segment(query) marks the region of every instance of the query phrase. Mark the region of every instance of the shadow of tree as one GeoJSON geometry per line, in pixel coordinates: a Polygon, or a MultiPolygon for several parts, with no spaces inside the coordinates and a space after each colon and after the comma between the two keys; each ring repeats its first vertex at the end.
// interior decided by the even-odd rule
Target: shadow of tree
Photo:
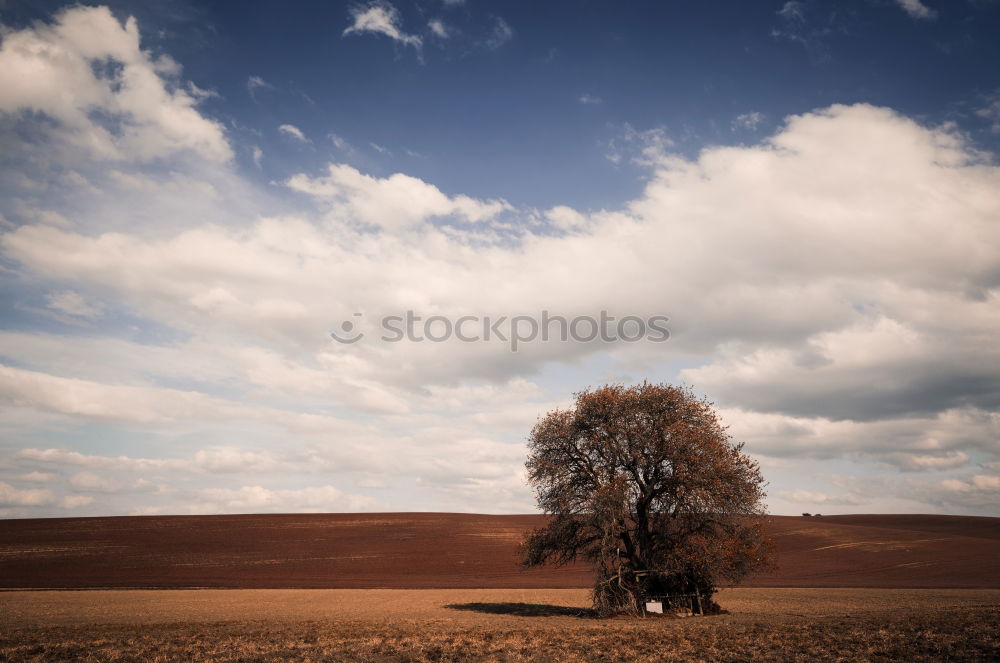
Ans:
{"type": "Polygon", "coordinates": [[[540,604],[513,602],[496,603],[484,602],[471,602],[473,603],[451,604],[443,606],[448,609],[478,612],[490,614],[522,616],[529,617],[542,617],[563,616],[592,619],[596,617],[596,613],[590,608],[573,607],[548,604],[540,604]]]}

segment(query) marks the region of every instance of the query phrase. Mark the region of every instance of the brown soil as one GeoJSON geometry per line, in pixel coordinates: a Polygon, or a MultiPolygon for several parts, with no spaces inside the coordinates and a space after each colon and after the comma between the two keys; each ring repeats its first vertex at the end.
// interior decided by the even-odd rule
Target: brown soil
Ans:
{"type": "MultiPolygon", "coordinates": [[[[543,517],[532,515],[504,516],[427,513],[130,517],[0,520],[0,588],[15,588],[561,588],[590,587],[592,573],[583,565],[521,571],[516,564],[516,545],[523,532],[544,522],[543,517]]],[[[771,517],[771,534],[778,545],[778,570],[752,578],[744,585],[762,587],[851,587],[1000,588],[1000,518],[915,515],[855,515],[812,517],[771,517]]]]}
{"type": "Polygon", "coordinates": [[[111,663],[142,661],[214,661],[240,663],[274,661],[331,661],[381,663],[559,662],[658,663],[665,661],[1000,661],[996,624],[1000,614],[1000,590],[740,588],[721,592],[719,599],[729,612],[718,616],[596,619],[589,610],[586,589],[513,590],[507,589],[360,590],[133,590],[0,592],[0,661],[104,661],[111,663]]]}

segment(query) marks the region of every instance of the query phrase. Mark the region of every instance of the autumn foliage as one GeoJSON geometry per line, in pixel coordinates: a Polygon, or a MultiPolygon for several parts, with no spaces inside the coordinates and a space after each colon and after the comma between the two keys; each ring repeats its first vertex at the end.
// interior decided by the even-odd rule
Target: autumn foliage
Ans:
{"type": "Polygon", "coordinates": [[[711,598],[719,585],[733,584],[769,562],[770,548],[764,534],[764,481],[757,465],[727,433],[709,402],[696,398],[688,388],[645,383],[631,387],[613,385],[577,394],[574,408],[550,412],[535,425],[529,440],[528,476],[541,509],[552,517],[547,526],[530,532],[521,545],[522,563],[528,567],[547,563],[564,564],[582,557],[595,565],[594,607],[600,614],[641,613],[645,600],[660,599],[704,614],[719,609],[711,598]]]}

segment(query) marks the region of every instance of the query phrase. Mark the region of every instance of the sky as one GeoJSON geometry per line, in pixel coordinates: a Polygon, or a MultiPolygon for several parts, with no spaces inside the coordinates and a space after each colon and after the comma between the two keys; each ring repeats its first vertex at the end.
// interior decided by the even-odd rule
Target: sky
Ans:
{"type": "Polygon", "coordinates": [[[524,474],[528,435],[540,415],[572,405],[574,392],[609,383],[681,383],[712,401],[731,434],[761,464],[771,513],[941,513],[1000,516],[1000,1],[878,0],[754,2],[499,2],[448,0],[304,3],[114,2],[107,5],[5,0],[0,15],[0,517],[366,511],[532,512],[536,505],[524,474]]]}

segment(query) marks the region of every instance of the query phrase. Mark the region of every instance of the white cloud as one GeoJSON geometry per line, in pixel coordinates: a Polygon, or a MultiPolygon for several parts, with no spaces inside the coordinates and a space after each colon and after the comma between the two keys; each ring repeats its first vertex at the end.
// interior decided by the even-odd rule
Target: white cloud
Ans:
{"type": "Polygon", "coordinates": [[[970,459],[969,455],[961,451],[952,450],[937,455],[896,453],[886,454],[894,462],[905,469],[914,471],[933,470],[943,470],[967,466],[970,459]]]}
{"type": "Polygon", "coordinates": [[[989,100],[989,103],[984,107],[976,111],[976,115],[992,122],[992,130],[995,132],[1000,132],[1000,93],[994,93],[989,100]]]}
{"type": "MultiPolygon", "coordinates": [[[[670,145],[661,137],[647,154],[656,171],[644,195],[622,213],[596,214],[586,235],[570,240],[525,234],[516,252],[499,245],[468,246],[462,237],[433,232],[414,242],[382,236],[377,247],[358,236],[292,219],[271,219],[238,234],[208,226],[152,242],[125,233],[92,236],[26,226],[3,236],[8,255],[32,269],[66,279],[81,279],[127,295],[137,306],[196,331],[210,312],[215,325],[228,318],[257,334],[300,324],[303,336],[323,328],[315,302],[340,303],[378,309],[429,302],[455,310],[489,308],[505,311],[550,309],[554,297],[570,309],[606,300],[644,312],[685,311],[671,346],[705,351],[737,338],[752,346],[760,340],[835,342],[832,332],[879,318],[861,313],[855,304],[875,305],[887,321],[925,333],[943,305],[959,325],[979,319],[970,334],[991,324],[988,306],[963,296],[976,288],[991,287],[986,279],[996,259],[988,220],[997,203],[990,170],[973,163],[951,133],[927,130],[888,111],[857,105],[801,116],[769,142],[752,147],[707,149],[696,163],[662,155],[670,145]],[[679,250],[687,246],[714,246],[719,256],[732,256],[729,270],[709,269],[697,254],[679,250]],[[586,267],[600,256],[614,278],[604,283],[586,267]],[[672,247],[669,267],[654,269],[656,247],[672,247]],[[363,295],[348,303],[331,284],[345,284],[363,295]],[[920,182],[951,190],[954,195],[927,196],[920,182]],[[405,280],[420,274],[420,296],[414,300],[405,280]],[[557,280],[564,268],[583,277],[573,284],[557,280]],[[915,213],[898,206],[913,195],[920,201],[915,213]],[[125,284],[117,276],[123,268],[135,276],[125,284]],[[798,247],[793,254],[777,249],[785,242],[798,247]],[[946,289],[932,295],[927,286],[944,283],[946,289]],[[540,297],[537,282],[552,284],[540,297]],[[948,228],[939,223],[940,218],[956,219],[948,228]]],[[[493,219],[506,204],[447,195],[429,183],[401,174],[379,179],[335,163],[324,176],[295,175],[287,184],[329,205],[330,219],[340,223],[362,222],[385,228],[413,227],[439,215],[457,215],[471,221],[493,219]]]]}
{"type": "Polygon", "coordinates": [[[105,477],[92,472],[80,472],[75,474],[69,479],[69,483],[72,488],[79,491],[90,492],[100,492],[111,493],[118,492],[123,486],[105,477]]]}
{"type": "Polygon", "coordinates": [[[242,487],[238,489],[206,489],[199,492],[199,509],[211,513],[239,512],[243,511],[256,513],[297,511],[302,512],[361,512],[374,510],[378,504],[374,499],[366,496],[347,494],[330,485],[317,486],[298,489],[270,489],[258,485],[242,487]]]}
{"type": "Polygon", "coordinates": [[[1000,494],[1000,476],[980,475],[976,475],[967,481],[953,480],[948,480],[942,481],[942,486],[947,490],[959,493],[989,493],[1000,494]]]}
{"type": "Polygon", "coordinates": [[[346,140],[340,136],[334,133],[328,135],[330,140],[337,149],[341,150],[345,150],[349,151],[351,149],[350,146],[346,140]]]}
{"type": "Polygon", "coordinates": [[[51,490],[44,489],[18,489],[0,480],[0,506],[46,506],[54,503],[55,498],[51,490]]]}
{"type": "Polygon", "coordinates": [[[579,103],[585,105],[598,105],[603,103],[603,100],[599,97],[588,94],[583,94],[578,98],[579,103]]]}
{"type": "Polygon", "coordinates": [[[0,365],[0,398],[14,403],[25,404],[50,412],[87,418],[148,423],[165,422],[188,416],[210,416],[214,413],[243,411],[243,406],[222,401],[200,393],[143,386],[109,385],[85,380],[66,378],[0,365]]]}
{"type": "Polygon", "coordinates": [[[33,208],[29,208],[19,204],[19,215],[24,219],[42,224],[65,228],[69,228],[73,227],[73,223],[63,215],[52,210],[33,208]]]}
{"type": "Polygon", "coordinates": [[[283,124],[278,127],[278,131],[283,134],[287,135],[300,142],[306,143],[310,142],[309,140],[298,127],[290,124],[283,124]]]}
{"type": "Polygon", "coordinates": [[[545,212],[545,217],[556,227],[565,231],[570,231],[583,228],[587,222],[586,217],[570,207],[564,206],[556,206],[545,212]]]}
{"type": "Polygon", "coordinates": [[[336,417],[318,414],[304,414],[292,411],[254,405],[214,397],[200,392],[141,385],[117,385],[57,376],[0,365],[0,400],[60,415],[92,420],[160,425],[178,421],[203,420],[259,421],[298,431],[315,430],[344,433],[353,427],[336,417]]]}
{"type": "Polygon", "coordinates": [[[801,45],[809,52],[812,58],[819,61],[829,60],[830,55],[827,40],[837,19],[837,14],[823,11],[822,6],[817,3],[791,0],[785,3],[776,13],[781,20],[781,25],[772,29],[770,35],[774,39],[784,39],[801,45]]]}
{"type": "Polygon", "coordinates": [[[833,420],[823,417],[798,417],[768,412],[757,412],[733,408],[723,408],[722,415],[735,437],[746,442],[750,452],[776,458],[816,459],[851,458],[888,464],[904,472],[919,472],[970,468],[971,452],[992,457],[1000,457],[1000,414],[972,409],[954,409],[926,416],[888,418],[875,421],[833,420]]]}
{"type": "Polygon", "coordinates": [[[936,482],[925,482],[913,483],[908,486],[909,493],[918,499],[942,505],[951,510],[966,508],[988,515],[995,515],[997,506],[1000,505],[1000,475],[977,474],[971,477],[947,479],[936,482]]]}
{"type": "Polygon", "coordinates": [[[495,17],[493,29],[486,41],[486,46],[493,50],[498,49],[513,38],[514,32],[510,25],[501,17],[495,17]]]}
{"type": "Polygon", "coordinates": [[[787,501],[799,504],[818,505],[858,505],[866,503],[864,499],[850,494],[844,495],[830,495],[820,492],[803,490],[800,489],[791,491],[779,491],[778,496],[787,501]]]}
{"type": "Polygon", "coordinates": [[[663,126],[641,131],[626,123],[622,128],[620,135],[609,142],[606,158],[616,165],[620,164],[626,157],[630,156],[632,162],[643,166],[652,167],[664,161],[673,146],[673,142],[663,126]]]}
{"type": "Polygon", "coordinates": [[[898,5],[909,15],[914,18],[921,19],[932,19],[936,17],[936,11],[928,7],[920,0],[896,0],[898,5]]]}
{"type": "Polygon", "coordinates": [[[443,39],[449,37],[450,33],[441,19],[431,19],[428,23],[429,30],[435,35],[443,39]]]}
{"type": "Polygon", "coordinates": [[[330,164],[326,176],[315,178],[300,174],[290,178],[286,184],[291,188],[311,195],[328,203],[333,217],[343,221],[355,220],[389,229],[400,229],[414,226],[434,217],[455,216],[471,222],[488,220],[509,209],[509,204],[501,200],[481,201],[462,195],[449,197],[434,186],[419,179],[398,173],[382,179],[363,174],[353,167],[343,164],[330,164]]]}
{"type": "Polygon", "coordinates": [[[75,495],[63,497],[58,504],[65,509],[74,509],[91,504],[95,502],[95,498],[91,496],[75,495]]]}
{"type": "Polygon", "coordinates": [[[247,80],[247,89],[251,97],[256,101],[256,94],[257,90],[266,89],[273,89],[273,86],[261,77],[252,74],[247,80]]]}
{"type": "Polygon", "coordinates": [[[720,402],[737,402],[757,410],[808,416],[830,416],[837,419],[876,419],[917,413],[921,414],[970,405],[988,409],[1000,408],[1000,376],[990,366],[1000,364],[1000,353],[975,343],[979,330],[1000,322],[994,307],[989,302],[965,302],[962,329],[942,320],[936,329],[924,324],[923,331],[884,317],[862,317],[856,324],[810,336],[804,343],[777,348],[762,348],[750,353],[738,352],[736,358],[720,358],[709,364],[682,372],[681,377],[713,394],[720,402]],[[962,343],[963,336],[968,336],[970,345],[962,343]]]}
{"type": "MultiPolygon", "coordinates": [[[[217,99],[222,97],[217,91],[203,89],[199,87],[192,81],[188,81],[187,88],[193,98],[200,102],[209,99],[217,99]]],[[[175,73],[180,74],[180,67],[178,64],[175,73]]]]}
{"type": "Polygon", "coordinates": [[[46,297],[49,308],[70,315],[85,318],[95,318],[100,316],[103,312],[103,306],[96,302],[91,301],[74,291],[63,291],[50,293],[46,297]]]}
{"type": "Polygon", "coordinates": [[[421,37],[403,32],[401,26],[401,18],[398,11],[392,4],[382,1],[377,1],[366,5],[361,5],[351,8],[350,13],[352,24],[342,32],[343,36],[368,33],[385,35],[394,40],[419,50],[422,45],[421,37]]]}
{"type": "Polygon", "coordinates": [[[764,116],[760,112],[752,111],[753,112],[744,113],[737,116],[732,123],[732,128],[734,131],[738,129],[747,129],[751,131],[755,131],[763,120],[764,116]]]}
{"type": "Polygon", "coordinates": [[[791,0],[785,2],[781,9],[777,12],[779,16],[791,21],[802,22],[804,21],[803,3],[795,0],[791,0]]]}
{"type": "Polygon", "coordinates": [[[252,151],[252,159],[255,165],[260,168],[263,158],[264,154],[262,149],[258,146],[253,146],[252,151]]]}
{"type": "MultiPolygon", "coordinates": [[[[6,334],[1,341],[19,363],[0,370],[2,391],[11,407],[2,424],[22,438],[44,415],[64,428],[96,421],[127,427],[162,452],[157,435],[212,436],[206,447],[250,433],[288,450],[288,457],[243,447],[193,461],[193,455],[142,465],[147,472],[205,475],[205,468],[282,466],[283,471],[357,472],[389,485],[412,484],[431,507],[497,509],[531,504],[520,478],[524,430],[576,381],[596,376],[587,360],[609,365],[608,372],[657,376],[667,360],[693,365],[683,376],[725,405],[724,418],[752,452],[782,459],[844,459],[906,471],[897,493],[918,479],[978,510],[989,495],[941,485],[944,479],[974,486],[975,464],[998,458],[996,307],[1000,270],[1000,183],[997,172],[951,127],[925,127],[886,108],[839,105],[790,118],[774,135],[753,145],[708,148],[692,159],[675,155],[665,132],[633,132],[621,143],[651,168],[643,194],[620,209],[581,213],[566,205],[521,214],[502,201],[446,194],[429,182],[400,173],[380,179],[338,163],[319,176],[301,172],[287,181],[321,211],[263,219],[252,206],[172,229],[160,206],[147,211],[154,232],[124,223],[114,227],[29,223],[2,234],[6,265],[47,290],[85,292],[188,341],[175,346],[6,334]],[[596,313],[671,316],[671,339],[667,345],[533,344],[514,355],[497,344],[365,343],[339,347],[326,333],[358,311],[369,321],[410,308],[424,314],[596,313]],[[516,383],[540,373],[541,394],[516,383]],[[263,454],[259,466],[242,453],[263,454]]],[[[19,473],[47,461],[31,454],[16,458],[19,473]]],[[[257,498],[227,494],[203,502],[220,505],[257,498]]],[[[836,490],[805,486],[811,492],[836,497],[836,490]]],[[[220,188],[224,202],[241,202],[220,188]]]]}
{"type": "MultiPolygon", "coordinates": [[[[125,456],[108,456],[90,455],[64,449],[22,449],[15,454],[16,459],[49,465],[76,467],[121,472],[128,474],[170,472],[201,473],[266,473],[288,469],[287,462],[272,455],[243,450],[233,447],[210,447],[198,451],[189,458],[137,458],[125,456]]],[[[73,487],[83,490],[105,490],[118,485],[104,477],[90,472],[81,472],[74,475],[70,482],[73,487]]]]}
{"type": "MultiPolygon", "coordinates": [[[[344,439],[333,445],[321,437],[305,447],[287,449],[281,454],[256,452],[229,447],[208,448],[186,458],[144,458],[97,456],[64,449],[22,449],[13,458],[15,464],[51,468],[85,468],[71,477],[69,485],[77,491],[111,493],[159,492],[175,498],[185,492],[166,488],[199,482],[199,477],[211,476],[213,482],[220,483],[231,477],[288,477],[297,482],[308,476],[329,475],[364,477],[366,485],[390,488],[398,478],[423,485],[429,491],[455,499],[456,494],[470,492],[465,508],[490,508],[499,493],[484,492],[473,496],[472,486],[492,486],[523,505],[521,510],[530,508],[530,495],[522,481],[523,445],[503,443],[474,434],[478,426],[458,427],[461,417],[454,414],[450,417],[424,416],[425,430],[410,434],[387,430],[377,434],[355,433],[352,440],[344,439]],[[136,476],[152,478],[164,484],[157,484],[136,476]],[[371,449],[380,449],[383,453],[373,454],[371,449]]],[[[214,502],[222,494],[237,495],[228,489],[223,493],[215,493],[214,502]]]]}
{"type": "Polygon", "coordinates": [[[52,473],[47,473],[35,471],[25,473],[17,477],[20,481],[26,481],[36,483],[46,483],[55,479],[56,475],[52,473]]]}
{"type": "Polygon", "coordinates": [[[74,7],[59,14],[52,25],[41,24],[4,34],[0,55],[0,112],[15,115],[24,112],[44,113],[60,124],[62,140],[100,159],[146,161],[190,150],[211,161],[226,161],[233,156],[221,125],[201,115],[195,107],[200,97],[172,80],[178,73],[178,67],[168,59],[153,60],[148,52],[141,49],[137,22],[131,17],[122,26],[106,7],[74,7]]]}
{"type": "Polygon", "coordinates": [[[198,470],[213,473],[236,472],[273,472],[281,469],[284,462],[271,455],[257,452],[247,451],[234,447],[212,447],[197,451],[188,463],[189,466],[198,470]]]}

